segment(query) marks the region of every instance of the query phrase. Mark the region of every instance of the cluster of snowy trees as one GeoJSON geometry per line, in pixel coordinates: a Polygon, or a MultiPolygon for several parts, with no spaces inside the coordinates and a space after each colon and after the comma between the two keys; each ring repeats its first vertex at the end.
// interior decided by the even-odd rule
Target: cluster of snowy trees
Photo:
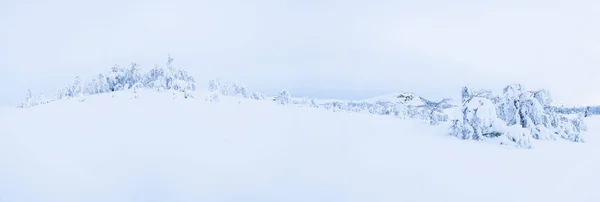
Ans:
{"type": "Polygon", "coordinates": [[[581,114],[585,117],[588,117],[594,115],[600,115],[600,106],[587,106],[583,107],[552,107],[558,112],[564,114],[581,114]]]}
{"type": "Polygon", "coordinates": [[[210,80],[207,88],[209,95],[206,100],[212,102],[216,102],[220,101],[220,96],[234,96],[241,99],[245,99],[264,100],[266,99],[264,95],[260,93],[256,92],[250,93],[247,88],[243,85],[237,83],[229,82],[223,82],[219,79],[214,80],[210,80]]]}
{"type": "MultiPolygon", "coordinates": [[[[377,115],[393,116],[400,118],[408,118],[419,119],[428,121],[432,125],[436,125],[442,122],[448,121],[448,116],[443,110],[449,108],[453,105],[447,104],[447,98],[439,102],[434,102],[428,101],[421,105],[411,105],[407,102],[401,102],[385,101],[381,100],[373,102],[367,101],[338,101],[328,102],[318,105],[313,106],[311,107],[324,108],[333,111],[340,111],[372,114],[377,115]]],[[[425,100],[423,98],[419,98],[425,100]]]]}
{"type": "Polygon", "coordinates": [[[543,140],[552,140],[563,139],[575,142],[584,142],[581,133],[587,129],[583,122],[583,114],[573,115],[566,115],[558,112],[556,108],[551,106],[552,100],[549,92],[545,90],[529,91],[525,90],[522,85],[510,85],[503,89],[503,94],[495,96],[489,91],[482,90],[478,91],[471,91],[464,86],[462,93],[461,117],[452,121],[450,134],[462,139],[484,141],[482,140],[495,141],[501,144],[505,144],[512,145],[523,148],[532,148],[532,139],[543,140]]]}
{"type": "Polygon", "coordinates": [[[221,96],[232,96],[240,98],[259,100],[269,100],[282,105],[292,105],[304,107],[320,108],[336,112],[345,112],[366,113],[370,114],[392,116],[400,118],[410,118],[426,120],[433,125],[448,121],[448,116],[443,110],[454,106],[448,104],[449,99],[445,99],[439,102],[435,102],[419,97],[423,104],[419,105],[410,105],[410,103],[416,96],[409,94],[399,94],[397,102],[387,101],[342,101],[318,102],[314,99],[302,98],[296,98],[292,96],[288,90],[284,89],[279,93],[271,98],[266,98],[263,94],[256,92],[250,94],[245,86],[236,83],[228,82],[223,82],[219,79],[209,81],[207,89],[209,94],[206,100],[212,102],[219,102],[221,96]]]}
{"type": "Polygon", "coordinates": [[[52,101],[48,99],[42,94],[41,93],[38,97],[34,97],[31,90],[28,90],[26,97],[24,100],[18,103],[17,103],[16,107],[19,108],[25,108],[34,106],[44,104],[51,102],[52,101]]]}
{"type": "Polygon", "coordinates": [[[138,64],[133,63],[127,67],[121,67],[117,65],[111,68],[110,72],[104,74],[100,74],[88,81],[84,82],[77,76],[72,83],[58,90],[53,98],[47,100],[41,96],[35,99],[31,94],[29,90],[27,98],[16,106],[22,108],[30,107],[50,102],[56,100],[73,98],[77,98],[83,102],[85,95],[90,95],[120,91],[131,90],[137,94],[142,88],[155,89],[159,91],[176,91],[183,92],[185,98],[191,97],[191,92],[196,91],[196,82],[185,70],[177,69],[172,66],[174,59],[169,56],[168,60],[165,67],[156,66],[145,73],[141,71],[138,64]]]}

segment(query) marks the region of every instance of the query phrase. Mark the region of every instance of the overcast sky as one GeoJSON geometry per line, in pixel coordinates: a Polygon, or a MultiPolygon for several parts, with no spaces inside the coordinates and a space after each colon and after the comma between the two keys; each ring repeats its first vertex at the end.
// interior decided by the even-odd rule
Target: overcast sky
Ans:
{"type": "Polygon", "coordinates": [[[454,1],[434,0],[405,1],[399,0],[282,0],[210,0],[138,0],[128,1],[114,0],[92,1],[66,0],[1,0],[0,5],[0,103],[11,104],[23,98],[28,87],[35,93],[50,93],[70,82],[75,76],[90,77],[109,70],[114,64],[126,65],[131,62],[136,62],[146,69],[165,62],[169,52],[175,59],[175,66],[189,71],[204,87],[207,80],[218,77],[247,85],[250,90],[272,94],[283,88],[289,89],[292,95],[325,98],[359,99],[397,91],[408,91],[434,98],[458,96],[463,85],[479,88],[499,89],[510,83],[522,83],[531,88],[547,88],[560,104],[600,104],[600,79],[596,79],[600,70],[600,1],[497,0],[492,1],[458,0],[454,1]]]}

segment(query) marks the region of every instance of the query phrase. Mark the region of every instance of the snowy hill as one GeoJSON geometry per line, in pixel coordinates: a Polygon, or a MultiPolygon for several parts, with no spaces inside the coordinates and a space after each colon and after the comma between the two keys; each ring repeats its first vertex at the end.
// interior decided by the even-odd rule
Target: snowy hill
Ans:
{"type": "MultiPolygon", "coordinates": [[[[147,91],[139,94],[136,100],[131,92],[119,92],[87,96],[83,102],[75,98],[22,109],[0,107],[0,201],[15,202],[43,201],[48,202],[89,201],[254,201],[258,202],[275,201],[458,201],[462,202],[551,201],[599,201],[600,195],[595,188],[600,186],[600,164],[593,159],[600,150],[600,139],[594,137],[600,132],[599,117],[587,118],[589,129],[585,134],[587,143],[574,143],[566,141],[537,141],[535,150],[525,150],[473,141],[463,141],[448,135],[448,123],[432,126],[421,121],[355,113],[332,113],[324,109],[287,106],[263,101],[222,96],[219,102],[207,102],[203,99],[183,99],[183,94],[161,93],[147,91]]],[[[194,97],[203,98],[209,96],[204,92],[194,92],[194,97]]]]}

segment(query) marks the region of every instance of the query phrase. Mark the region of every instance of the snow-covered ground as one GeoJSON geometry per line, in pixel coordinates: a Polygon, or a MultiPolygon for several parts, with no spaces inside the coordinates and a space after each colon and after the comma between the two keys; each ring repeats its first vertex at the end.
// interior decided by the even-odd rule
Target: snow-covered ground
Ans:
{"type": "Polygon", "coordinates": [[[387,201],[455,201],[459,202],[556,201],[600,201],[600,162],[596,157],[600,151],[600,117],[587,118],[586,143],[574,143],[566,141],[537,141],[534,149],[529,150],[472,141],[463,141],[447,135],[447,125],[431,126],[421,121],[396,119],[392,117],[353,113],[336,113],[320,109],[278,105],[272,102],[222,97],[220,103],[206,102],[203,93],[196,94],[196,99],[174,99],[171,93],[144,93],[137,99],[130,99],[131,93],[119,92],[113,97],[109,94],[90,96],[83,103],[75,99],[59,101],[26,109],[0,108],[0,201],[4,202],[133,201],[254,201],[259,202],[328,201],[356,201],[364,202],[387,201]]]}

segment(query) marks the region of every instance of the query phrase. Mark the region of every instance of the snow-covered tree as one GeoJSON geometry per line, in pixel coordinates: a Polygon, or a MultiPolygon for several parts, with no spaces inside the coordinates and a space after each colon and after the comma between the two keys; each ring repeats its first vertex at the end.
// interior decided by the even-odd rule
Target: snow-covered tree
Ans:
{"type": "Polygon", "coordinates": [[[73,81],[72,85],[70,86],[68,91],[69,97],[73,97],[78,96],[81,94],[83,94],[82,83],[80,77],[77,76],[73,81]]]}
{"type": "Polygon", "coordinates": [[[451,129],[453,135],[463,139],[468,139],[481,140],[489,136],[477,131],[482,131],[491,130],[500,137],[501,143],[506,144],[512,143],[520,147],[531,148],[531,139],[550,140],[563,139],[576,142],[583,142],[581,132],[586,130],[582,116],[575,118],[569,118],[564,115],[557,113],[556,108],[551,106],[552,99],[549,92],[545,90],[531,91],[526,91],[523,86],[518,85],[510,85],[503,89],[502,96],[494,97],[487,93],[476,93],[470,92],[465,87],[463,90],[462,119],[454,120],[451,129]],[[479,116],[481,109],[485,109],[485,114],[490,114],[488,119],[483,119],[479,116]],[[493,113],[491,106],[494,106],[493,113]]]}
{"type": "Polygon", "coordinates": [[[28,89],[26,97],[24,100],[17,104],[17,108],[26,108],[30,107],[35,106],[35,102],[31,91],[32,90],[28,89]]]}
{"type": "Polygon", "coordinates": [[[104,74],[99,74],[97,77],[97,84],[95,87],[95,92],[100,93],[105,93],[110,91],[110,89],[107,78],[106,77],[104,74]]]}
{"type": "Polygon", "coordinates": [[[448,103],[451,99],[444,99],[438,102],[431,101],[423,98],[420,98],[424,104],[422,105],[416,106],[420,112],[421,116],[423,117],[430,122],[431,125],[436,125],[440,123],[440,122],[444,122],[448,120],[448,116],[442,111],[453,106],[448,103]]]}
{"type": "Polygon", "coordinates": [[[484,97],[480,97],[469,93],[463,93],[461,109],[461,113],[462,117],[452,121],[452,124],[450,128],[450,134],[461,139],[482,141],[485,140],[493,140],[497,141],[501,144],[509,144],[524,148],[531,148],[531,139],[527,131],[522,130],[518,127],[510,127],[502,120],[497,117],[496,107],[492,101],[484,97]]]}
{"type": "Polygon", "coordinates": [[[208,86],[207,90],[210,92],[220,92],[220,81],[218,80],[210,80],[208,84],[208,86]]]}
{"type": "Polygon", "coordinates": [[[504,120],[510,125],[516,125],[529,130],[533,139],[550,140],[555,140],[560,138],[577,142],[582,142],[581,133],[585,128],[579,128],[575,120],[567,117],[556,112],[555,108],[550,106],[552,100],[549,92],[545,90],[533,91],[527,91],[520,85],[510,85],[503,89],[503,96],[501,101],[498,105],[499,117],[504,120]]]}
{"type": "Polygon", "coordinates": [[[233,87],[234,93],[238,98],[247,98],[249,97],[247,88],[245,86],[235,83],[234,83],[232,87],[233,87]]]}
{"type": "Polygon", "coordinates": [[[286,105],[290,103],[291,101],[291,94],[285,89],[283,89],[280,94],[275,97],[274,100],[275,102],[279,104],[286,105]]]}

